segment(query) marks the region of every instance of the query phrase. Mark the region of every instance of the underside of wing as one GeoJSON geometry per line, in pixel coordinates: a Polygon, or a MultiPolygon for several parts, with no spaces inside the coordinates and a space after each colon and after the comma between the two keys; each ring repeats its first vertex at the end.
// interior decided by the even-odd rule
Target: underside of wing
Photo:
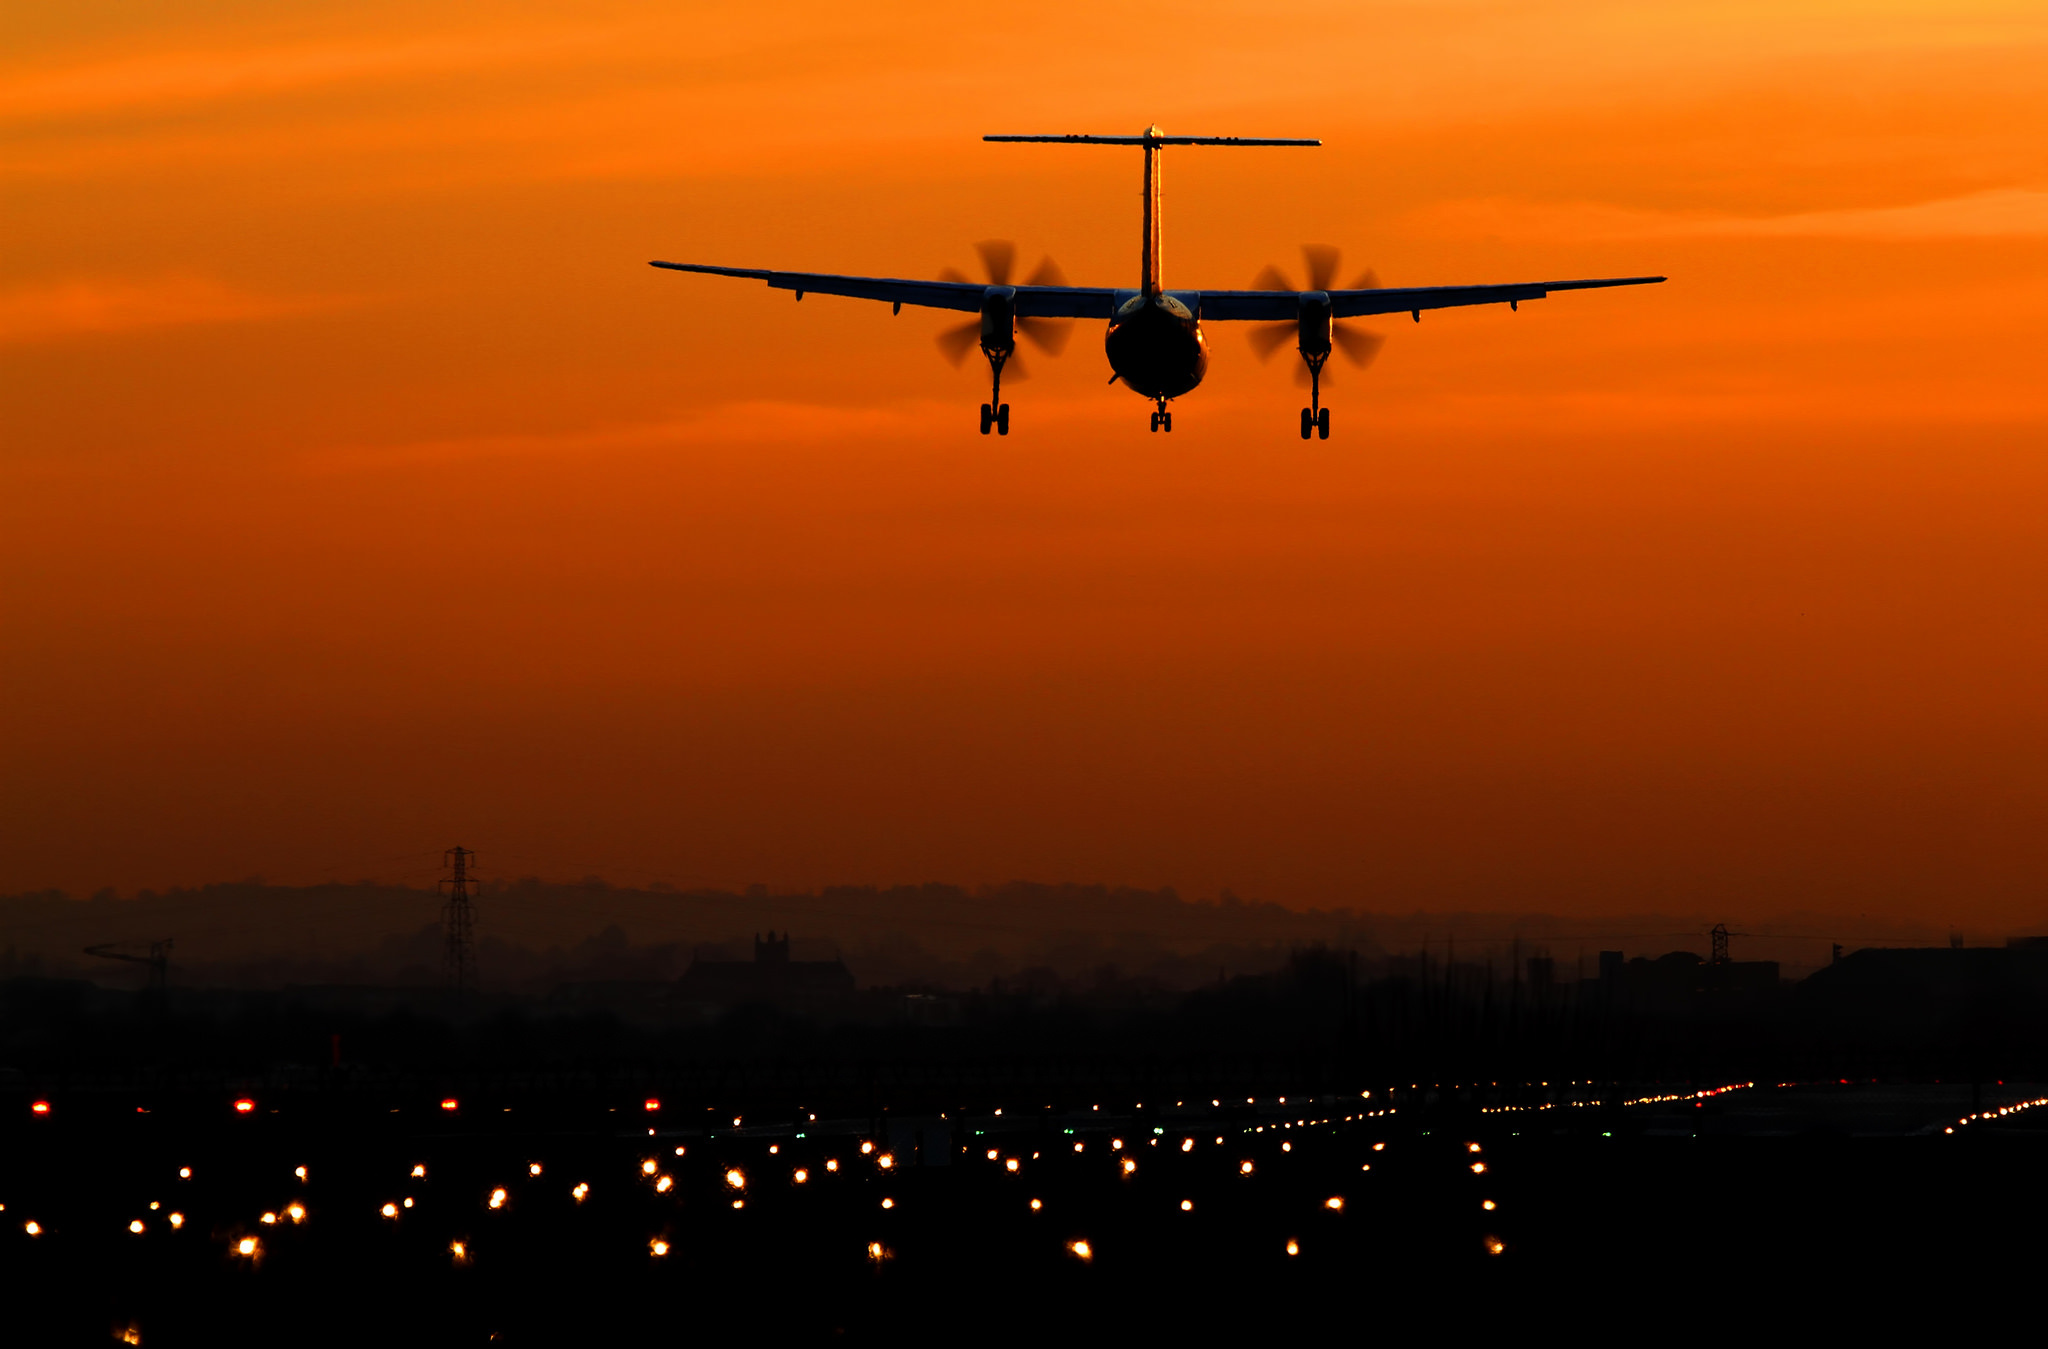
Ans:
{"type": "MultiPolygon", "coordinates": [[[[980,310],[988,285],[962,281],[930,281],[789,272],[658,261],[649,265],[672,270],[761,280],[772,288],[794,291],[799,299],[806,294],[824,294],[914,306],[973,312],[980,310]]],[[[1109,318],[1113,293],[1110,289],[1059,286],[1016,286],[1015,313],[1020,317],[1073,318],[1109,318]]]]}
{"type": "MultiPolygon", "coordinates": [[[[1664,276],[1573,280],[1491,285],[1331,290],[1332,314],[1338,318],[1409,312],[1419,314],[1421,310],[1541,299],[1553,291],[1592,289],[1660,283],[1664,276]]],[[[1299,292],[1274,290],[1270,291],[1203,291],[1201,317],[1205,320],[1273,321],[1294,319],[1299,311],[1299,292]]]]}

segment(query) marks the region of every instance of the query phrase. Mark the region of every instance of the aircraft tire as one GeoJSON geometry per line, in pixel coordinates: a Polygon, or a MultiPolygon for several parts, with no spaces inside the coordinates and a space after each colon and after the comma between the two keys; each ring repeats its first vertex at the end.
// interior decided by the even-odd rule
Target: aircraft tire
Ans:
{"type": "Polygon", "coordinates": [[[995,419],[995,412],[989,404],[983,403],[980,409],[980,433],[988,436],[995,419]]]}
{"type": "Polygon", "coordinates": [[[1315,418],[1310,408],[1302,408],[1300,415],[1300,436],[1305,440],[1310,439],[1315,426],[1315,418]]]}
{"type": "Polygon", "coordinates": [[[1009,431],[1010,409],[1009,404],[1002,404],[997,410],[995,416],[995,422],[997,433],[1006,437],[1009,431]]]}
{"type": "Polygon", "coordinates": [[[1316,420],[1317,433],[1320,439],[1328,440],[1330,431],[1330,409],[1324,408],[1320,412],[1316,420]]]}

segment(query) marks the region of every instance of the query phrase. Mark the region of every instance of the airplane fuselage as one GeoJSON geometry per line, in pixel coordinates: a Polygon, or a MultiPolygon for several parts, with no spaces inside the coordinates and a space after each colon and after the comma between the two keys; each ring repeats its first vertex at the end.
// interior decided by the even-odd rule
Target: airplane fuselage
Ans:
{"type": "Polygon", "coordinates": [[[1206,373],[1208,357],[1199,321],[1199,295],[1162,292],[1149,295],[1139,291],[1117,292],[1105,342],[1106,355],[1118,378],[1130,389],[1150,399],[1173,399],[1186,394],[1199,385],[1206,373]]]}

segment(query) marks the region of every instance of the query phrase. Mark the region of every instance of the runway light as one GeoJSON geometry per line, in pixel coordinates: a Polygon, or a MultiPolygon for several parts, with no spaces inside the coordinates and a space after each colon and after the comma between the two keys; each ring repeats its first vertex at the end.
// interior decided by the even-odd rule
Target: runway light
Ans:
{"type": "Polygon", "coordinates": [[[658,1163],[652,1158],[643,1160],[641,1164],[642,1174],[650,1176],[654,1175],[658,1169],[658,1163]]]}
{"type": "Polygon", "coordinates": [[[1489,1255],[1498,1256],[1504,1252],[1504,1244],[1499,1238],[1489,1235],[1484,1240],[1484,1248],[1489,1255]]]}
{"type": "Polygon", "coordinates": [[[869,1141],[863,1141],[859,1149],[864,1156],[872,1153],[874,1149],[874,1144],[869,1141]]]}
{"type": "Polygon", "coordinates": [[[530,1176],[538,1176],[542,1174],[543,1169],[542,1164],[536,1162],[529,1164],[528,1171],[530,1176]]]}
{"type": "Polygon", "coordinates": [[[458,1240],[451,1243],[450,1250],[454,1262],[459,1265],[469,1263],[469,1257],[465,1243],[458,1240]]]}
{"type": "Polygon", "coordinates": [[[450,1112],[456,1111],[459,1107],[459,1102],[454,1098],[445,1098],[440,1103],[440,1108],[445,1111],[450,1112]]]}
{"type": "Polygon", "coordinates": [[[415,1202],[412,1197],[408,1196],[402,1200],[402,1207],[406,1209],[410,1209],[414,1207],[415,1202]]]}
{"type": "Polygon", "coordinates": [[[578,1204],[583,1201],[587,1196],[589,1192],[589,1187],[587,1183],[580,1183],[572,1189],[572,1196],[578,1204]]]}
{"type": "Polygon", "coordinates": [[[1247,1175],[1252,1174],[1254,1167],[1253,1161],[1246,1160],[1240,1163],[1240,1174],[1247,1175]]]}
{"type": "Polygon", "coordinates": [[[660,1110],[661,1106],[659,1099],[655,1098],[647,1098],[644,1102],[644,1109],[649,1112],[656,1112],[660,1110]]]}
{"type": "Polygon", "coordinates": [[[996,1149],[989,1149],[986,1154],[987,1160],[996,1161],[1000,1152],[996,1149]]]}
{"type": "Polygon", "coordinates": [[[1481,1162],[1476,1162],[1471,1165],[1470,1170],[1475,1174],[1483,1174],[1487,1168],[1485,1163],[1481,1162]]]}
{"type": "Polygon", "coordinates": [[[1385,1150],[1386,1144],[1383,1142],[1378,1142],[1373,1145],[1373,1151],[1377,1152],[1385,1150]]]}
{"type": "Polygon", "coordinates": [[[1030,1202],[1030,1209],[1035,1212],[1041,1211],[1043,1206],[1041,1200],[1037,1198],[1033,1198],[1030,1202]]]}
{"type": "Polygon", "coordinates": [[[503,1208],[508,1198],[507,1191],[501,1187],[492,1191],[488,1203],[488,1207],[494,1210],[503,1208]]]}
{"type": "Polygon", "coordinates": [[[1334,1211],[1341,1211],[1344,1206],[1344,1199],[1340,1196],[1334,1196],[1325,1201],[1325,1208],[1334,1211]]]}
{"type": "Polygon", "coordinates": [[[877,1159],[877,1163],[880,1168],[886,1170],[891,1169],[894,1165],[894,1160],[893,1155],[885,1153],[877,1159]]]}
{"type": "Polygon", "coordinates": [[[1185,1199],[1179,1202],[1181,1211],[1186,1212],[1192,1211],[1193,1205],[1191,1200],[1185,1199]]]}
{"type": "Polygon", "coordinates": [[[1481,1151],[1481,1146],[1478,1142],[1467,1143],[1467,1151],[1473,1153],[1477,1153],[1481,1151]]]}
{"type": "Polygon", "coordinates": [[[145,1229],[145,1225],[140,1219],[130,1221],[127,1229],[134,1234],[142,1234],[145,1229]]]}
{"type": "Polygon", "coordinates": [[[412,1178],[424,1178],[426,1174],[426,1169],[422,1163],[421,1165],[417,1165],[411,1170],[410,1174],[412,1178]]]}
{"type": "Polygon", "coordinates": [[[192,1173],[190,1167],[184,1167],[179,1169],[179,1179],[190,1179],[192,1173]]]}
{"type": "Polygon", "coordinates": [[[1194,1144],[1192,1138],[1183,1140],[1180,1151],[1189,1152],[1193,1150],[1194,1144]]]}
{"type": "Polygon", "coordinates": [[[1298,1242],[1290,1238],[1285,1247],[1286,1254],[1290,1257],[1298,1256],[1300,1249],[1298,1242]]]}
{"type": "Polygon", "coordinates": [[[308,1175],[307,1168],[303,1165],[296,1168],[294,1173],[297,1179],[302,1182],[306,1181],[308,1175]]]}
{"type": "Polygon", "coordinates": [[[808,1170],[801,1168],[797,1168],[793,1174],[793,1181],[798,1184],[803,1184],[807,1182],[809,1177],[808,1170]]]}
{"type": "Polygon", "coordinates": [[[655,1186],[657,1193],[666,1193],[672,1189],[674,1185],[673,1178],[665,1174],[657,1178],[655,1186]]]}
{"type": "Polygon", "coordinates": [[[1073,1144],[1073,1151],[1076,1153],[1080,1153],[1084,1151],[1084,1142],[1078,1141],[1073,1144]]]}
{"type": "Polygon", "coordinates": [[[24,1230],[27,1235],[31,1237],[37,1237],[41,1235],[43,1230],[39,1223],[34,1220],[29,1220],[24,1225],[24,1230]]]}
{"type": "Polygon", "coordinates": [[[1282,1152],[1291,1152],[1291,1142],[1283,1142],[1282,1147],[1282,1152]]]}
{"type": "Polygon", "coordinates": [[[302,1224],[307,1214],[305,1208],[297,1203],[293,1203],[284,1211],[294,1224],[302,1224]]]}
{"type": "Polygon", "coordinates": [[[652,1256],[657,1258],[666,1256],[669,1252],[669,1243],[662,1239],[656,1238],[651,1240],[649,1249],[652,1256]]]}
{"type": "Polygon", "coordinates": [[[1092,1261],[1093,1252],[1092,1248],[1087,1240],[1076,1240],[1068,1244],[1068,1249],[1072,1255],[1084,1262],[1092,1261]]]}
{"type": "Polygon", "coordinates": [[[1006,1160],[1004,1164],[1007,1171],[1014,1173],[1018,1171],[1020,1167],[1020,1161],[1016,1158],[1011,1158],[1006,1160]]]}
{"type": "Polygon", "coordinates": [[[248,1098],[241,1098],[234,1101],[233,1108],[237,1114],[249,1114],[255,1110],[255,1102],[248,1098]]]}
{"type": "Polygon", "coordinates": [[[724,1179],[729,1188],[736,1190],[743,1190],[746,1183],[744,1172],[737,1168],[731,1168],[725,1174],[724,1179]]]}
{"type": "Polygon", "coordinates": [[[893,1198],[885,1197],[881,1202],[881,1207],[886,1210],[893,1209],[895,1205],[893,1198]]]}
{"type": "Polygon", "coordinates": [[[179,1212],[173,1212],[168,1215],[167,1220],[174,1229],[180,1228],[184,1225],[185,1218],[183,1214],[179,1212]]]}
{"type": "MultiPolygon", "coordinates": [[[[161,1206],[159,1201],[152,1201],[148,1207],[152,1212],[160,1210],[161,1206]]],[[[4,1204],[0,1204],[0,1210],[4,1210],[4,1204]]]]}
{"type": "Polygon", "coordinates": [[[259,1221],[265,1225],[275,1225],[278,1219],[277,1213],[273,1211],[267,1211],[261,1215],[259,1221]]]}
{"type": "Polygon", "coordinates": [[[1111,1146],[1113,1150],[1121,1150],[1124,1146],[1122,1138],[1113,1138],[1111,1141],[1111,1146]]]}
{"type": "Polygon", "coordinates": [[[878,1264],[888,1258],[888,1253],[885,1247],[879,1242],[870,1242],[867,1247],[867,1257],[878,1264]]]}
{"type": "Polygon", "coordinates": [[[736,1210],[740,1210],[744,1208],[745,1201],[742,1199],[733,1199],[731,1207],[736,1210]]]}
{"type": "Polygon", "coordinates": [[[1122,1165],[1123,1174],[1128,1175],[1133,1174],[1137,1167],[1135,1160],[1126,1158],[1122,1165]]]}
{"type": "Polygon", "coordinates": [[[387,1219],[397,1219],[399,1210],[395,1204],[388,1202],[381,1207],[380,1214],[387,1219]]]}
{"type": "Polygon", "coordinates": [[[261,1246],[259,1241],[253,1237],[244,1237],[237,1242],[235,1248],[236,1253],[243,1257],[254,1258],[260,1254],[261,1246]]]}
{"type": "Polygon", "coordinates": [[[827,1159],[826,1166],[827,1171],[835,1173],[839,1168],[839,1162],[835,1159],[827,1159]]]}
{"type": "Polygon", "coordinates": [[[1496,1202],[1489,1199],[1482,1201],[1481,1205],[1482,1209],[1489,1212],[1496,1210],[1497,1206],[1496,1202]]]}

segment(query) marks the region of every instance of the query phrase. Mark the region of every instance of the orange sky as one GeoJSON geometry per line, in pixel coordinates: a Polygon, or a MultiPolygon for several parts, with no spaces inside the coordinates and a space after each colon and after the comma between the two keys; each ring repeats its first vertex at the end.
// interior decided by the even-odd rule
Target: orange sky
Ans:
{"type": "Polygon", "coordinates": [[[0,890],[376,874],[375,859],[457,843],[634,883],[1099,880],[1384,909],[1717,910],[1756,922],[1802,908],[2012,928],[2048,916],[2047,396],[2040,375],[2048,291],[2048,11],[2029,3],[1415,3],[1122,5],[161,4],[96,0],[0,13],[0,890]],[[1134,283],[1139,160],[1128,150],[982,145],[984,131],[1133,131],[1154,120],[1173,132],[1322,136],[1323,150],[1168,152],[1165,260],[1169,285],[1231,287],[1323,240],[1397,285],[1668,272],[1670,285],[1396,322],[1372,372],[1337,376],[1333,439],[1301,443],[1290,376],[1217,324],[1211,374],[1162,437],[1108,373],[1093,325],[1015,391],[1009,439],[974,434],[985,371],[944,365],[931,343],[945,317],[648,270],[646,258],[929,277],[993,236],[1056,255],[1077,284],[1134,283]]]}

